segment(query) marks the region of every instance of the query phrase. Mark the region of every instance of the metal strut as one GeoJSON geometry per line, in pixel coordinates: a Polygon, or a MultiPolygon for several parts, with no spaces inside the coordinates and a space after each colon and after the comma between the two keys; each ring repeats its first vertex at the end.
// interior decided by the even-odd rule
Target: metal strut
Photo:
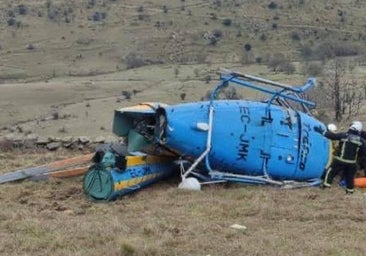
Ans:
{"type": "Polygon", "coordinates": [[[182,174],[182,180],[185,180],[187,177],[202,160],[203,158],[207,156],[211,149],[212,132],[213,114],[214,109],[212,103],[209,108],[209,125],[208,129],[206,145],[206,149],[194,162],[189,168],[187,171],[182,174]]]}

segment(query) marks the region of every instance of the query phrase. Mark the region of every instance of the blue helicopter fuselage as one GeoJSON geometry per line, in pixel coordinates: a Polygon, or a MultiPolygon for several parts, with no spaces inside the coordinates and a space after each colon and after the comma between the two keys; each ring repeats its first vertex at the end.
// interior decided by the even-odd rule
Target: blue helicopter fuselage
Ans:
{"type": "MultiPolygon", "coordinates": [[[[313,126],[325,126],[320,121],[302,112],[280,106],[257,102],[242,100],[214,100],[213,105],[212,132],[211,147],[207,157],[210,168],[223,172],[228,171],[232,173],[247,175],[268,175],[276,179],[303,180],[320,177],[329,159],[330,145],[329,140],[314,131],[313,126]]],[[[164,132],[160,132],[159,142],[176,151],[183,156],[198,158],[206,148],[207,139],[208,115],[211,102],[196,102],[163,107],[159,111],[164,117],[166,124],[160,126],[165,128],[164,132]]]]}

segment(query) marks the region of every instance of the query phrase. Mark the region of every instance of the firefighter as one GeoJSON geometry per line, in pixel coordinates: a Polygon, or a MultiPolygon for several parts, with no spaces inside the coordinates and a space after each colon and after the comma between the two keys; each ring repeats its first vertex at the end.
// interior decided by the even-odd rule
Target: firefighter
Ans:
{"type": "Polygon", "coordinates": [[[343,171],[345,179],[346,185],[346,193],[351,195],[354,191],[354,178],[357,168],[357,161],[359,154],[363,154],[366,150],[366,141],[361,137],[362,127],[362,123],[359,121],[354,121],[350,126],[347,132],[339,133],[333,133],[328,131],[324,131],[322,127],[314,127],[314,130],[322,134],[326,137],[332,140],[338,141],[339,143],[334,155],[333,161],[327,170],[321,188],[330,188],[333,180],[336,175],[343,171]]]}

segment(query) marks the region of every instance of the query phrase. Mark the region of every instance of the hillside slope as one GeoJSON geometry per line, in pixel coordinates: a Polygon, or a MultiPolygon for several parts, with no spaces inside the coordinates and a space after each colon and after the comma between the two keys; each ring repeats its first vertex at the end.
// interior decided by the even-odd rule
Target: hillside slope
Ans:
{"type": "Polygon", "coordinates": [[[300,0],[254,1],[228,0],[202,1],[184,0],[164,1],[82,0],[59,0],[13,1],[7,0],[0,2],[0,82],[18,79],[32,80],[47,79],[58,76],[85,76],[113,72],[130,67],[136,67],[147,64],[162,63],[180,64],[233,62],[238,63],[266,63],[277,54],[282,54],[290,61],[299,61],[310,58],[330,57],[334,55],[359,55],[363,53],[366,36],[364,32],[366,21],[364,16],[366,5],[365,1],[308,1],[300,0]]]}

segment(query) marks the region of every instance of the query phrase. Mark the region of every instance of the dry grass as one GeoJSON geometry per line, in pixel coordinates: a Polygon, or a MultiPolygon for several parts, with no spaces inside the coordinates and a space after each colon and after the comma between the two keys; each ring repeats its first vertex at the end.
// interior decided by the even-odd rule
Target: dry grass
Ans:
{"type": "Polygon", "coordinates": [[[352,196],[346,196],[343,190],[337,187],[324,191],[314,188],[295,190],[281,190],[274,188],[252,186],[226,185],[207,186],[200,192],[177,190],[178,179],[173,178],[111,203],[93,203],[84,198],[81,187],[82,181],[80,177],[66,180],[52,180],[36,182],[29,181],[0,185],[0,229],[0,254],[5,255],[102,255],[108,251],[108,255],[365,255],[366,251],[364,230],[366,217],[366,194],[360,189],[352,196]],[[236,230],[229,227],[233,224],[245,225],[247,230],[236,230]]]}

